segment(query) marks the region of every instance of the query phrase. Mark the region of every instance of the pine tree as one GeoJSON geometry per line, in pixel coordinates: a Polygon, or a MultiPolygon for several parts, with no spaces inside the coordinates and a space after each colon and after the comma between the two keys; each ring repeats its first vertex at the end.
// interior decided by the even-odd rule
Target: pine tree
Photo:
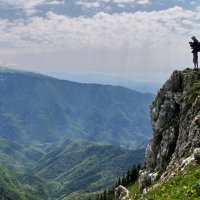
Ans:
{"type": "Polygon", "coordinates": [[[126,181],[125,174],[123,174],[122,181],[122,185],[125,186],[126,186],[126,181]]]}
{"type": "Polygon", "coordinates": [[[121,178],[119,176],[118,185],[118,186],[121,185],[121,178]]]}
{"type": "Polygon", "coordinates": [[[131,183],[135,182],[137,179],[139,175],[139,172],[137,166],[134,165],[132,169],[131,168],[130,180],[131,178],[131,183]]]}
{"type": "Polygon", "coordinates": [[[141,163],[138,163],[138,167],[137,165],[138,171],[140,171],[142,167],[141,168],[141,163]]]}
{"type": "Polygon", "coordinates": [[[107,191],[105,190],[104,189],[103,200],[106,200],[107,195],[107,191]]]}
{"type": "Polygon", "coordinates": [[[129,169],[127,172],[126,179],[127,185],[131,184],[130,183],[130,177],[131,173],[129,169]]]}
{"type": "Polygon", "coordinates": [[[113,186],[112,191],[112,193],[110,194],[114,195],[115,193],[115,188],[113,186]]]}
{"type": "Polygon", "coordinates": [[[96,200],[99,200],[99,194],[96,195],[96,200]]]}

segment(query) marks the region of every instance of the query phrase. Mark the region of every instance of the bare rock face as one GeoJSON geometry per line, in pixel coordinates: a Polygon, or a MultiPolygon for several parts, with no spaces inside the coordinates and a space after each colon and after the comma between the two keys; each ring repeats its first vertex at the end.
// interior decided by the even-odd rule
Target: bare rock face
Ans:
{"type": "MultiPolygon", "coordinates": [[[[153,138],[150,142],[146,150],[146,177],[148,177],[147,173],[148,174],[156,173],[163,178],[170,175],[175,167],[179,167],[181,164],[181,160],[188,157],[187,155],[192,151],[200,146],[200,71],[196,71],[189,69],[182,71],[174,71],[172,75],[169,80],[165,83],[162,89],[161,88],[151,106],[151,113],[152,125],[154,133],[153,138]]],[[[145,188],[144,184],[141,179],[141,189],[145,188]]],[[[199,153],[195,156],[198,157],[199,153]]]]}

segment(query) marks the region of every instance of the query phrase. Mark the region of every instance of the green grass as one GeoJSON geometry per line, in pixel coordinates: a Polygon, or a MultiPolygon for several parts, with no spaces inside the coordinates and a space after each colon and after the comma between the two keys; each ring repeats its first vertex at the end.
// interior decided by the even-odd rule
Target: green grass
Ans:
{"type": "Polygon", "coordinates": [[[130,192],[131,196],[131,199],[136,200],[142,199],[145,200],[181,200],[185,199],[190,200],[200,200],[200,165],[193,163],[187,167],[187,169],[182,172],[180,172],[177,176],[172,178],[166,182],[165,182],[161,184],[157,187],[151,190],[142,198],[140,197],[139,186],[138,188],[138,183],[136,183],[128,188],[130,192]]]}
{"type": "Polygon", "coordinates": [[[134,184],[128,187],[128,189],[131,195],[132,199],[139,199],[141,192],[140,194],[139,186],[138,182],[135,182],[134,184]]]}
{"type": "Polygon", "coordinates": [[[193,104],[193,103],[197,97],[200,93],[200,81],[198,81],[194,83],[192,87],[188,90],[187,94],[189,98],[188,101],[189,99],[189,104],[193,104]]]}

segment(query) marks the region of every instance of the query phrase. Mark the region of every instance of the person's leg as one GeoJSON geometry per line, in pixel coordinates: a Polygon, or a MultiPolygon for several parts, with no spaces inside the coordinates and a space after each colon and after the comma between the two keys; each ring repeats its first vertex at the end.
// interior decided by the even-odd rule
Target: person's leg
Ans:
{"type": "Polygon", "coordinates": [[[193,57],[194,69],[198,68],[198,55],[196,51],[194,54],[193,52],[193,57]]]}
{"type": "Polygon", "coordinates": [[[195,68],[195,54],[193,52],[193,58],[194,70],[195,68]]]}
{"type": "Polygon", "coordinates": [[[194,56],[193,61],[194,65],[194,69],[196,69],[196,61],[194,56]]]}

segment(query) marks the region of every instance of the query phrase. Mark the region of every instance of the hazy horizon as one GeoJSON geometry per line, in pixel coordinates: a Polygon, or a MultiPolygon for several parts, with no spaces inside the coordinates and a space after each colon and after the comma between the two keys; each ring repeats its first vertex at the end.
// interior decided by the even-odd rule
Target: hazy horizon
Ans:
{"type": "Polygon", "coordinates": [[[44,73],[49,73],[53,71],[59,73],[86,74],[98,74],[123,78],[132,80],[148,82],[164,82],[175,69],[182,69],[193,66],[192,61],[192,54],[188,43],[192,35],[200,36],[198,32],[200,26],[198,22],[200,18],[200,3],[196,0],[189,2],[185,0],[166,1],[154,0],[85,0],[73,1],[63,0],[22,0],[18,1],[10,0],[0,0],[0,65],[21,69],[44,73]]]}

